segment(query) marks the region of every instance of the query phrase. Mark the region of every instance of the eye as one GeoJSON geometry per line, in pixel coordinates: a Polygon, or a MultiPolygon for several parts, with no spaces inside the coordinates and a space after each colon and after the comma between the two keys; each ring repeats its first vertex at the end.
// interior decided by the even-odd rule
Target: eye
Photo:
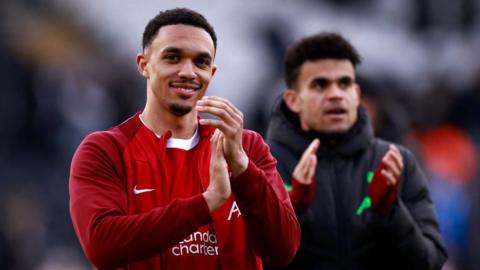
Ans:
{"type": "Polygon", "coordinates": [[[316,79],[312,81],[311,87],[314,89],[320,90],[324,90],[324,89],[328,88],[329,82],[328,80],[324,79],[316,79]]]}
{"type": "Polygon", "coordinates": [[[175,54],[165,54],[162,58],[168,62],[174,63],[178,62],[180,58],[179,55],[175,54]]]}
{"type": "Polygon", "coordinates": [[[211,60],[205,57],[200,57],[195,60],[195,64],[199,67],[202,68],[206,68],[210,67],[211,63],[211,60]]]}
{"type": "Polygon", "coordinates": [[[350,87],[353,83],[353,79],[348,77],[344,77],[346,78],[341,78],[338,83],[339,87],[340,88],[342,89],[346,89],[350,87]]]}

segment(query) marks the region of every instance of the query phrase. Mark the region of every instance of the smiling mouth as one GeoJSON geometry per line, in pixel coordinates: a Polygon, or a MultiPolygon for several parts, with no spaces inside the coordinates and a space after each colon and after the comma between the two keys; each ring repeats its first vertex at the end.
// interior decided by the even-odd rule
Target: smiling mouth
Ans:
{"type": "Polygon", "coordinates": [[[176,94],[182,98],[189,98],[195,94],[195,92],[201,89],[201,85],[200,85],[196,83],[183,83],[173,82],[168,85],[173,89],[173,90],[176,94]]]}

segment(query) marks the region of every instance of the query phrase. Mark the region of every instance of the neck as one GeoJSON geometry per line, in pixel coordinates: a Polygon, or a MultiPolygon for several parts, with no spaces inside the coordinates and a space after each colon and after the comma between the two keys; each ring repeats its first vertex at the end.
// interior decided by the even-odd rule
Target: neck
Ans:
{"type": "Polygon", "coordinates": [[[194,134],[197,127],[197,114],[195,110],[185,115],[181,116],[177,116],[169,112],[160,111],[151,109],[151,107],[146,106],[141,115],[142,119],[147,127],[155,133],[155,134],[160,135],[164,133],[165,131],[170,130],[173,138],[186,139],[191,138],[194,134]]]}

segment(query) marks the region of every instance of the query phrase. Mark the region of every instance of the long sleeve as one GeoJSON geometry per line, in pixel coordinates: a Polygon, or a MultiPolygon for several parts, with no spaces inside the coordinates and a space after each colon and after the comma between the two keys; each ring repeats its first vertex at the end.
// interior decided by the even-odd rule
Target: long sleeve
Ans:
{"type": "Polygon", "coordinates": [[[288,153],[288,151],[274,142],[270,142],[271,152],[276,157],[281,158],[281,161],[277,163],[277,169],[284,182],[286,186],[291,187],[288,193],[293,207],[297,212],[307,209],[312,202],[315,196],[315,186],[316,176],[312,177],[312,183],[307,185],[302,184],[293,178],[292,174],[296,165],[298,164],[299,160],[288,153]]]}
{"type": "Polygon", "coordinates": [[[124,181],[122,177],[121,152],[119,145],[106,135],[101,133],[95,133],[86,138],[78,148],[72,161],[69,184],[70,200],[70,211],[73,224],[81,245],[89,260],[99,269],[111,269],[127,263],[147,258],[158,254],[177,243],[193,232],[199,227],[212,222],[206,202],[201,194],[185,199],[177,199],[166,205],[141,214],[131,215],[127,214],[127,195],[124,181]]]}
{"type": "Polygon", "coordinates": [[[279,266],[284,265],[292,260],[299,246],[300,240],[300,228],[290,201],[289,196],[285,188],[282,180],[276,168],[276,161],[270,153],[269,148],[258,134],[251,132],[248,136],[244,136],[244,146],[250,158],[249,164],[247,169],[243,174],[232,180],[232,190],[236,197],[240,209],[244,218],[249,238],[254,249],[257,255],[261,257],[265,262],[273,266],[279,266]]]}
{"type": "Polygon", "coordinates": [[[299,210],[306,209],[310,205],[314,198],[315,194],[315,177],[311,177],[313,178],[311,184],[303,184],[294,178],[292,178],[292,188],[289,192],[290,199],[294,209],[299,210]]]}
{"type": "Polygon", "coordinates": [[[402,193],[398,197],[390,211],[386,216],[380,216],[380,217],[396,253],[395,257],[402,261],[403,265],[408,265],[408,269],[440,269],[447,257],[441,238],[437,221],[431,198],[428,190],[426,178],[416,161],[413,155],[408,151],[404,151],[405,168],[402,193]]]}

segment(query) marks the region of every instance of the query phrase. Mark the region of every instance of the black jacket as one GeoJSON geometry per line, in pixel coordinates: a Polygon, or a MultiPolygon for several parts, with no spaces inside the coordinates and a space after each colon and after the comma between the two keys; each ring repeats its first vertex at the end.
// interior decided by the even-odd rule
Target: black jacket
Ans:
{"type": "Polygon", "coordinates": [[[402,154],[404,162],[404,170],[400,180],[399,193],[393,206],[386,215],[377,214],[370,208],[358,215],[357,210],[368,192],[367,173],[375,170],[388,148],[389,142],[373,137],[373,130],[364,110],[360,107],[358,111],[359,115],[357,122],[346,134],[331,136],[312,132],[305,132],[300,129],[298,116],[289,110],[282,100],[276,106],[267,133],[267,141],[270,145],[272,153],[278,160],[278,169],[286,183],[290,184],[292,173],[303,152],[314,138],[319,137],[322,142],[317,152],[318,160],[315,178],[315,198],[308,208],[303,210],[297,209],[297,215],[302,227],[302,240],[300,249],[289,269],[409,269],[441,269],[447,257],[441,238],[427,183],[427,179],[410,151],[403,147],[397,145],[402,154]]]}

